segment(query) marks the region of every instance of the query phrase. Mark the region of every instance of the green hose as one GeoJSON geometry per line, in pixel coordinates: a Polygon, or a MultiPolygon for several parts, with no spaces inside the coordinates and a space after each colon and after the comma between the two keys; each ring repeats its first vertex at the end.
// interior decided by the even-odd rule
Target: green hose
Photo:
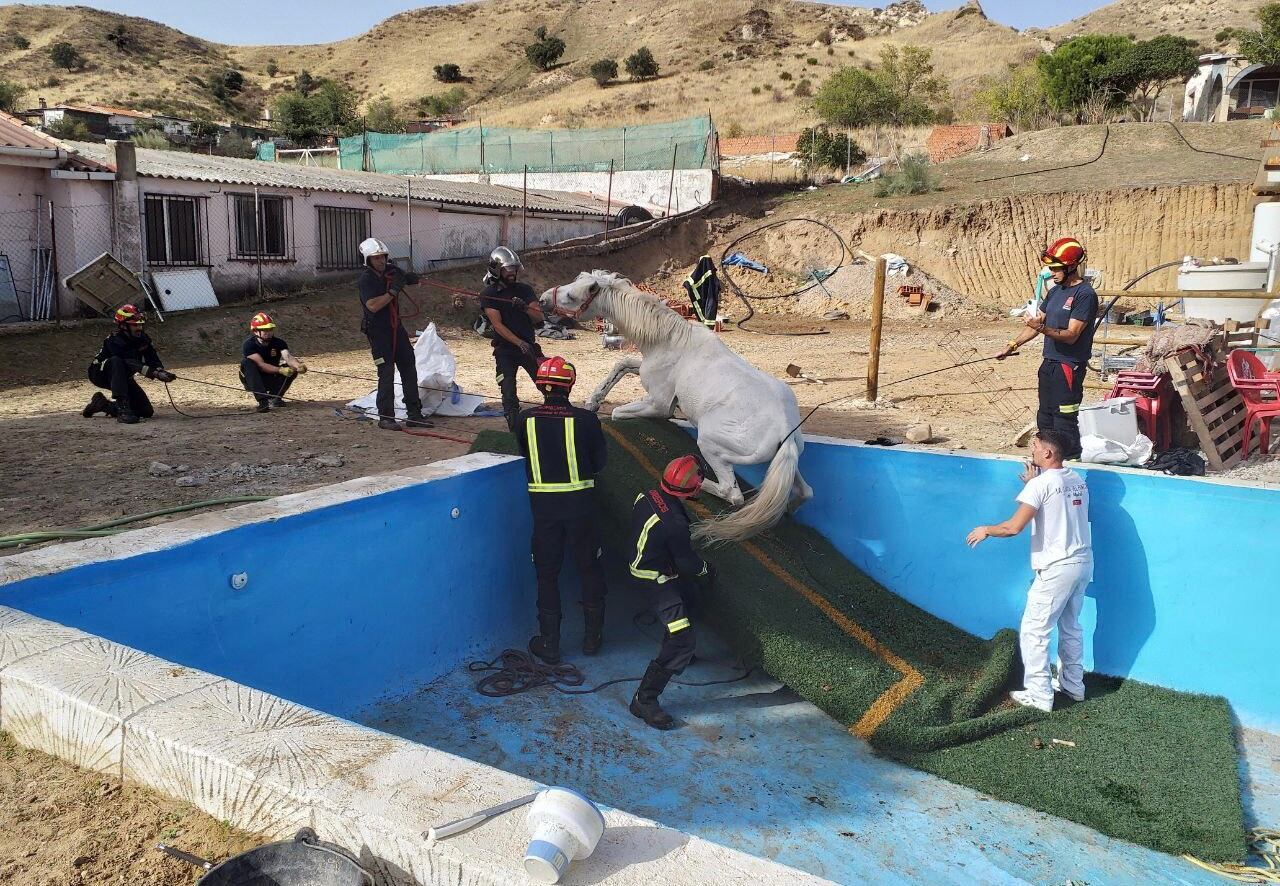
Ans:
{"type": "Polygon", "coordinates": [[[10,548],[64,539],[92,538],[112,535],[122,531],[119,527],[139,521],[221,505],[257,502],[267,500],[269,496],[239,496],[199,501],[191,503],[120,518],[114,520],[77,529],[71,529],[44,531],[35,531],[0,537],[0,549],[10,548]]]}

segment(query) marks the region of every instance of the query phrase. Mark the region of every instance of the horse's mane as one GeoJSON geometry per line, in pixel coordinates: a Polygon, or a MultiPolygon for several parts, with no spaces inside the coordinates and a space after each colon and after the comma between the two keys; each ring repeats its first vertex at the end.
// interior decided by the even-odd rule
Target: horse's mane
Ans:
{"type": "Polygon", "coordinates": [[[693,332],[694,327],[672,310],[660,299],[639,289],[628,279],[619,274],[602,270],[595,270],[589,273],[602,288],[598,298],[603,301],[602,312],[609,314],[625,336],[641,347],[663,342],[683,344],[693,332]]]}

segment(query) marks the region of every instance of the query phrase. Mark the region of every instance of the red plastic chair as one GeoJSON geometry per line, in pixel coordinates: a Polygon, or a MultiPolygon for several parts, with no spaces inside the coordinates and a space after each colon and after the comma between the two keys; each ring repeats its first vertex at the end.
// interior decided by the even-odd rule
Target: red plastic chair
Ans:
{"type": "Polygon", "coordinates": [[[1119,372],[1114,388],[1104,396],[1104,400],[1125,396],[1134,396],[1138,421],[1147,437],[1152,440],[1157,451],[1165,451],[1171,448],[1172,431],[1171,410],[1175,401],[1174,392],[1168,376],[1132,371],[1119,372]]]}
{"type": "Polygon", "coordinates": [[[1261,454],[1268,453],[1270,446],[1270,422],[1280,416],[1280,373],[1268,373],[1259,359],[1252,353],[1238,349],[1231,352],[1228,358],[1228,373],[1233,386],[1240,394],[1246,406],[1246,416],[1242,442],[1242,456],[1248,458],[1253,426],[1255,422],[1260,424],[1258,439],[1261,454]]]}

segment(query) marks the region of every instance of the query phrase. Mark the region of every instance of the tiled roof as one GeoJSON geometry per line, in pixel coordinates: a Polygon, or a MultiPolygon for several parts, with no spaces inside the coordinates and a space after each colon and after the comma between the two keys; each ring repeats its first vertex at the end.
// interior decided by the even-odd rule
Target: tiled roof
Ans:
{"type": "MultiPolygon", "coordinates": [[[[175,151],[137,148],[137,172],[141,176],[244,186],[276,187],[371,195],[404,200],[409,189],[405,177],[386,174],[303,166],[175,151]]],[[[511,209],[522,207],[521,190],[494,185],[415,178],[411,189],[413,198],[427,201],[511,209]]],[[[602,215],[606,213],[604,202],[580,194],[530,189],[528,206],[531,211],[602,215]]],[[[110,159],[106,145],[86,142],[66,142],[67,146],[88,159],[110,165],[110,159]]]]}
{"type": "Polygon", "coordinates": [[[750,156],[774,152],[790,153],[796,150],[799,133],[780,133],[773,135],[753,136],[737,138],[720,138],[719,143],[719,151],[721,157],[735,157],[750,156]]]}
{"type": "Polygon", "coordinates": [[[31,149],[55,150],[61,146],[53,139],[34,129],[23,124],[19,119],[0,111],[0,146],[31,149]]]}

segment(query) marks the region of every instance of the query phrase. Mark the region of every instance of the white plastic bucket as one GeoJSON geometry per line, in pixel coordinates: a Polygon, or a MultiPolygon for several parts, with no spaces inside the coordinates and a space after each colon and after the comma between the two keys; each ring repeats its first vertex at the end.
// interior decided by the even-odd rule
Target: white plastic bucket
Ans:
{"type": "Polygon", "coordinates": [[[1134,397],[1119,397],[1097,403],[1081,405],[1079,413],[1079,428],[1082,436],[1093,435],[1117,442],[1126,447],[1131,446],[1138,437],[1137,415],[1134,397]]]}
{"type": "Polygon", "coordinates": [[[551,787],[539,792],[527,815],[527,824],[532,836],[525,855],[524,864],[526,872],[535,883],[557,884],[572,861],[591,855],[604,831],[605,825],[604,819],[598,808],[589,800],[577,792],[565,788],[551,787]]]}

